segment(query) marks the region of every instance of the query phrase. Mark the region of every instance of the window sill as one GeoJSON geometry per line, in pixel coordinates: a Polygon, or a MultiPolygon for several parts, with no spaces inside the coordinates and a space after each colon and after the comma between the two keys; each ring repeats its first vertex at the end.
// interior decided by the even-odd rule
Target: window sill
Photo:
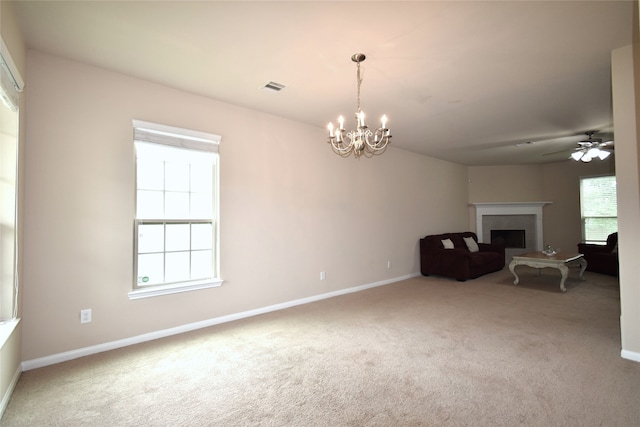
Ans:
{"type": "Polygon", "coordinates": [[[211,288],[222,286],[223,280],[221,279],[206,280],[208,281],[196,282],[180,283],[171,285],[157,286],[151,286],[147,288],[136,289],[128,293],[129,300],[132,300],[178,293],[211,288]]]}
{"type": "Polygon", "coordinates": [[[13,332],[20,322],[20,318],[16,318],[10,320],[0,321],[0,348],[4,347],[5,344],[9,339],[13,333],[13,332]]]}

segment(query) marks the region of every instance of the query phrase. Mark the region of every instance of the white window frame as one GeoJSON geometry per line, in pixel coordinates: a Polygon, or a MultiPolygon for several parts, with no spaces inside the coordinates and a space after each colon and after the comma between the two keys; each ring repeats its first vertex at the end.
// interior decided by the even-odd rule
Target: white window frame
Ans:
{"type": "MultiPolygon", "coordinates": [[[[20,94],[23,90],[24,83],[3,39],[0,36],[0,109],[3,116],[0,125],[0,148],[2,152],[2,183],[0,190],[0,221],[2,225],[2,231],[0,235],[0,243],[2,247],[2,262],[0,268],[0,324],[10,320],[11,327],[15,327],[18,314],[19,284],[19,223],[18,206],[19,148],[20,94]]],[[[4,343],[6,335],[6,328],[0,328],[0,344],[4,343]]]]}
{"type": "MultiPolygon", "coordinates": [[[[581,221],[582,241],[586,243],[597,244],[606,244],[606,236],[604,240],[600,240],[588,239],[586,235],[586,220],[589,218],[613,218],[618,219],[617,213],[616,211],[616,216],[584,216],[584,209],[585,207],[582,195],[582,191],[583,181],[591,179],[608,178],[612,178],[616,181],[616,176],[614,175],[608,174],[606,175],[586,176],[580,177],[580,201],[581,221]]],[[[616,230],[612,230],[611,232],[618,231],[616,230]]]]}
{"type": "MultiPolygon", "coordinates": [[[[133,289],[128,295],[130,299],[136,299],[216,287],[222,285],[223,281],[220,277],[220,238],[219,203],[219,160],[218,147],[222,137],[218,135],[138,120],[133,120],[134,140],[134,147],[137,142],[182,148],[193,151],[209,152],[214,154],[213,166],[213,183],[212,187],[213,199],[213,211],[212,218],[138,218],[137,211],[134,218],[134,254],[133,289]],[[138,286],[137,268],[138,256],[138,229],[141,224],[170,224],[177,223],[211,223],[213,228],[213,277],[204,279],[144,286],[138,286]]],[[[137,199],[137,170],[135,176],[134,194],[137,199]]],[[[134,155],[134,165],[137,165],[137,157],[134,155]]]]}

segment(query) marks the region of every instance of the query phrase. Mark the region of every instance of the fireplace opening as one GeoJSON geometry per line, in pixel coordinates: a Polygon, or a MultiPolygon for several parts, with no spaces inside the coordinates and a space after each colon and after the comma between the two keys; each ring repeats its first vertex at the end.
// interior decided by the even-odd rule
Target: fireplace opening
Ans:
{"type": "Polygon", "coordinates": [[[525,230],[491,230],[490,233],[491,243],[503,244],[507,248],[526,248],[525,239],[525,230]]]}

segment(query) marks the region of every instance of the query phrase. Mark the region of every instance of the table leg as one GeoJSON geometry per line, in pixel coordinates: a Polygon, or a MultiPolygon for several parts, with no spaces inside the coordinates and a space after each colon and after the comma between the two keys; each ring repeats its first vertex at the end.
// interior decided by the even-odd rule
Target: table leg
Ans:
{"type": "Polygon", "coordinates": [[[558,270],[559,269],[561,273],[562,278],[561,276],[560,288],[562,292],[566,292],[565,282],[568,276],[568,271],[569,271],[568,267],[564,264],[558,266],[558,270]]]}
{"type": "Polygon", "coordinates": [[[588,265],[587,261],[583,257],[579,259],[580,271],[580,272],[579,276],[581,280],[585,280],[584,277],[584,273],[588,265]]]}
{"type": "Polygon", "coordinates": [[[515,276],[514,285],[518,285],[519,281],[519,277],[515,271],[516,264],[517,265],[518,265],[516,261],[514,260],[512,260],[509,265],[509,269],[514,276],[514,278],[515,276]]]}

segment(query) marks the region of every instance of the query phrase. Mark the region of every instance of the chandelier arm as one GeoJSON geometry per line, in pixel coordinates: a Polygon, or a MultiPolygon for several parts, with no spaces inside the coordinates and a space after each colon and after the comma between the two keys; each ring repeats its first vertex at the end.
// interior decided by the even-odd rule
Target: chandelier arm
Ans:
{"type": "Polygon", "coordinates": [[[339,151],[334,148],[334,152],[344,158],[346,158],[350,156],[351,152],[351,150],[345,151],[339,151]]]}
{"type": "Polygon", "coordinates": [[[373,133],[374,140],[374,144],[375,146],[379,146],[384,142],[385,145],[389,142],[389,138],[392,136],[387,134],[386,129],[382,128],[378,128],[380,129],[376,129],[373,133]]]}
{"type": "Polygon", "coordinates": [[[371,150],[376,151],[380,151],[385,149],[389,142],[390,135],[385,135],[385,130],[381,128],[373,132],[367,129],[365,133],[365,141],[367,145],[371,150]],[[373,138],[373,141],[370,140],[373,138]]]}
{"type": "Polygon", "coordinates": [[[377,152],[385,150],[388,144],[385,143],[384,145],[376,146],[369,146],[368,144],[368,148],[373,152],[377,152]]]}
{"type": "Polygon", "coordinates": [[[366,153],[367,152],[368,153],[367,157],[372,157],[375,155],[376,155],[380,154],[384,152],[388,146],[386,143],[384,146],[379,147],[375,148],[367,147],[366,153]]]}
{"type": "MultiPolygon", "coordinates": [[[[341,142],[337,142],[334,138],[330,140],[331,145],[335,152],[346,158],[353,151],[357,158],[364,152],[373,154],[384,151],[388,145],[390,136],[384,136],[377,142],[371,142],[370,137],[358,138],[362,136],[353,132],[348,132],[341,142]],[[361,142],[359,150],[357,142],[360,139],[361,142]]],[[[381,132],[380,129],[375,132],[381,132]]],[[[370,134],[371,132],[367,130],[370,134]]]]}
{"type": "Polygon", "coordinates": [[[384,145],[381,145],[379,144],[375,146],[369,146],[370,149],[377,152],[378,151],[382,151],[387,148],[388,142],[385,142],[384,145]]]}
{"type": "Polygon", "coordinates": [[[345,153],[348,155],[352,149],[352,143],[346,144],[343,142],[339,143],[332,139],[331,143],[334,150],[340,153],[345,153]]]}
{"type": "Polygon", "coordinates": [[[380,153],[383,150],[378,150],[374,151],[370,150],[367,150],[367,154],[366,156],[367,158],[371,158],[380,153]]]}
{"type": "Polygon", "coordinates": [[[364,151],[361,155],[365,157],[366,158],[372,158],[375,154],[375,153],[369,150],[364,150],[364,151]]]}

